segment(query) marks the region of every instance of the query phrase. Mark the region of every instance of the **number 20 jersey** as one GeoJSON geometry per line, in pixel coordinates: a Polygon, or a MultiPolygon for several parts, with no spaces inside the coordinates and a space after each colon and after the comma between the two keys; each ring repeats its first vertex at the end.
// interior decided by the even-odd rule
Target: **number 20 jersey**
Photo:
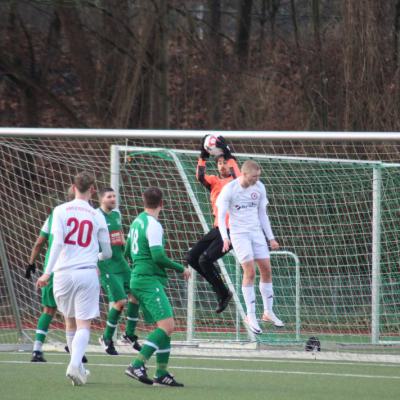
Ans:
{"type": "Polygon", "coordinates": [[[109,234],[105,218],[94,209],[87,201],[76,199],[70,202],[64,203],[56,207],[53,212],[53,220],[51,230],[53,236],[53,240],[63,244],[63,248],[54,268],[54,272],[91,267],[95,268],[97,264],[99,251],[99,242],[109,242],[109,234]]]}

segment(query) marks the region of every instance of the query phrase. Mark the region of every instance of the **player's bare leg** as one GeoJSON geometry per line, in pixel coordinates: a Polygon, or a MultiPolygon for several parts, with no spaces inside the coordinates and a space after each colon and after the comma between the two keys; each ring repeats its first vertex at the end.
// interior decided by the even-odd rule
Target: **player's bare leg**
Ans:
{"type": "Polygon", "coordinates": [[[242,291],[246,306],[247,314],[246,321],[250,328],[253,333],[258,334],[263,333],[259,325],[256,317],[255,294],[254,286],[255,276],[255,269],[254,260],[250,260],[242,262],[243,275],[242,286],[242,291]]]}
{"type": "Polygon", "coordinates": [[[267,322],[271,322],[277,327],[283,327],[284,323],[276,316],[273,310],[273,303],[274,295],[272,281],[272,273],[270,259],[268,258],[256,260],[260,274],[260,279],[259,288],[262,298],[263,302],[264,312],[262,317],[262,321],[267,322]]]}

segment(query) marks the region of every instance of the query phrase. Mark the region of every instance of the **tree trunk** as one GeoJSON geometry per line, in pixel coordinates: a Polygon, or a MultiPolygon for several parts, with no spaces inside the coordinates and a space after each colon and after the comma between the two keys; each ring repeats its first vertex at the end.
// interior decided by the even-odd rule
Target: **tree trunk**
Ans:
{"type": "Polygon", "coordinates": [[[222,73],[222,55],[223,51],[221,43],[221,8],[219,0],[208,0],[208,8],[210,12],[210,18],[207,39],[207,47],[210,52],[210,57],[207,64],[209,77],[207,94],[208,110],[208,117],[209,129],[219,129],[221,121],[221,95],[222,73]]]}
{"type": "Polygon", "coordinates": [[[306,111],[311,115],[310,120],[314,112],[314,107],[312,99],[310,93],[308,81],[304,64],[303,60],[303,56],[300,44],[300,38],[298,26],[296,5],[295,4],[295,0],[290,0],[291,16],[293,28],[295,45],[296,49],[296,56],[299,66],[304,102],[306,111]]]}
{"type": "Polygon", "coordinates": [[[251,16],[253,1],[251,0],[240,0],[239,5],[239,11],[237,23],[236,44],[236,52],[240,69],[246,69],[248,65],[248,61],[250,45],[251,26],[252,14],[251,16]]]}
{"type": "Polygon", "coordinates": [[[169,108],[168,85],[168,0],[158,0],[158,22],[156,25],[156,41],[157,45],[155,63],[155,74],[154,87],[155,91],[154,102],[154,119],[155,123],[153,127],[157,128],[168,129],[169,125],[169,108]]]}
{"type": "Polygon", "coordinates": [[[393,57],[395,68],[399,68],[399,51],[400,29],[400,0],[397,0],[395,7],[394,28],[394,32],[393,36],[394,40],[393,47],[393,57]]]}
{"type": "Polygon", "coordinates": [[[317,95],[317,104],[319,120],[319,129],[326,130],[328,126],[328,110],[327,106],[328,102],[327,95],[327,79],[323,61],[322,46],[320,27],[320,11],[319,7],[320,0],[312,0],[312,16],[314,35],[314,44],[316,53],[317,67],[317,72],[319,83],[319,89],[317,95]]]}
{"type": "Polygon", "coordinates": [[[98,113],[96,93],[96,71],[95,64],[92,57],[91,50],[90,41],[82,24],[79,11],[75,2],[71,2],[67,5],[58,5],[57,10],[66,38],[69,44],[71,59],[81,86],[83,96],[91,114],[88,119],[90,125],[101,126],[101,119],[98,113]]]}

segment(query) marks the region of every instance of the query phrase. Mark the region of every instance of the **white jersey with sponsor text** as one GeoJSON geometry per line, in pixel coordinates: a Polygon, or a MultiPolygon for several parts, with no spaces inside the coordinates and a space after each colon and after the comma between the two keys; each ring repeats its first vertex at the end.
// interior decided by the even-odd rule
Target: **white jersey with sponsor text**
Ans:
{"type": "Polygon", "coordinates": [[[239,184],[239,177],[224,186],[217,200],[217,206],[222,208],[223,203],[227,206],[230,220],[230,234],[253,232],[257,230],[262,230],[259,214],[259,206],[260,202],[264,197],[266,206],[268,203],[265,186],[259,181],[254,185],[244,188],[239,184]]]}
{"type": "Polygon", "coordinates": [[[51,231],[54,236],[62,240],[62,249],[60,254],[54,267],[54,272],[81,268],[86,267],[97,267],[99,248],[99,241],[103,243],[109,241],[109,235],[107,225],[104,217],[95,210],[87,201],[76,199],[58,206],[54,210],[51,231]]]}

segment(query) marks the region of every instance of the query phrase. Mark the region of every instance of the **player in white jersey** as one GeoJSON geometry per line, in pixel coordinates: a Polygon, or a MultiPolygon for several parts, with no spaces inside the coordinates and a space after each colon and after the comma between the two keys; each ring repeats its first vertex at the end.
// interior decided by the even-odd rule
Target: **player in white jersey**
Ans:
{"type": "Polygon", "coordinates": [[[112,253],[107,225],[105,219],[88,203],[94,191],[94,177],[84,171],[75,177],[74,182],[75,199],[56,207],[53,212],[53,220],[51,230],[53,241],[46,269],[37,282],[37,287],[43,287],[47,285],[51,273],[54,272],[53,290],[57,306],[65,318],[67,340],[71,355],[70,362],[67,369],[67,375],[72,381],[73,385],[81,385],[86,383],[88,372],[84,369],[81,361],[89,341],[91,320],[99,315],[99,298],[100,288],[97,267],[98,259],[106,259],[111,257],[112,253]],[[99,243],[103,252],[99,254],[99,243]]]}
{"type": "Polygon", "coordinates": [[[255,274],[255,262],[257,263],[260,274],[259,289],[263,300],[264,312],[262,321],[271,322],[278,327],[284,326],[283,322],[276,316],[273,310],[273,292],[271,266],[267,239],[272,250],[277,250],[279,245],[273,234],[266,208],[268,204],[265,187],[259,180],[261,173],[260,165],[250,159],[243,164],[241,169],[242,175],[229,183],[223,188],[217,200],[219,230],[224,241],[223,252],[227,251],[231,243],[240,263],[243,269],[242,291],[247,310],[247,322],[251,330],[257,334],[262,333],[255,314],[255,292],[254,288],[255,274]],[[230,239],[227,232],[226,215],[229,211],[230,231],[230,239]]]}

